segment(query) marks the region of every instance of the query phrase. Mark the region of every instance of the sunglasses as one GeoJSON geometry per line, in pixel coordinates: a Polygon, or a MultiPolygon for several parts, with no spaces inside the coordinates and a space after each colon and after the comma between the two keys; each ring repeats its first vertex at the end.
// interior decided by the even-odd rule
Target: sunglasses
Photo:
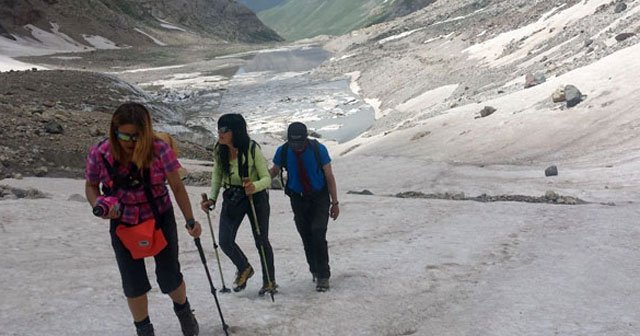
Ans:
{"type": "Polygon", "coordinates": [[[122,141],[129,142],[135,142],[139,140],[139,134],[132,134],[124,133],[116,131],[116,135],[117,139],[122,141]]]}
{"type": "Polygon", "coordinates": [[[218,133],[226,133],[232,130],[230,128],[226,126],[223,126],[218,128],[218,133]]]}

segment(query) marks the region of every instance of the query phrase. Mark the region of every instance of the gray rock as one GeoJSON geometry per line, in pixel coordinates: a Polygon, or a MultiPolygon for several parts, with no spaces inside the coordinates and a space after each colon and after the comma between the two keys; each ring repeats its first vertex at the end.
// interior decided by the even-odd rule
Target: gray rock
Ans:
{"type": "Polygon", "coordinates": [[[365,189],[361,191],[348,191],[347,194],[367,195],[375,195],[372,192],[366,189],[365,189]]]}
{"type": "Polygon", "coordinates": [[[552,95],[552,101],[555,103],[562,102],[566,100],[565,92],[565,88],[561,86],[562,87],[558,87],[552,95]]]}
{"type": "Polygon", "coordinates": [[[580,103],[582,100],[582,94],[578,88],[573,85],[567,85],[564,90],[565,94],[566,104],[567,107],[573,107],[580,103]]]}
{"type": "Polygon", "coordinates": [[[528,73],[525,77],[525,83],[524,88],[527,88],[535,86],[543,83],[546,81],[546,77],[544,73],[540,72],[534,74],[532,73],[528,73]]]}
{"type": "Polygon", "coordinates": [[[73,194],[69,196],[68,201],[85,202],[87,201],[85,197],[79,194],[73,194]]]}
{"type": "Polygon", "coordinates": [[[545,176],[549,177],[550,176],[557,176],[558,174],[558,170],[557,166],[553,165],[545,169],[545,176]]]}
{"type": "Polygon", "coordinates": [[[545,198],[549,200],[556,201],[558,200],[560,196],[557,193],[553,191],[547,191],[545,194],[545,198]]]}
{"type": "Polygon", "coordinates": [[[618,2],[614,10],[614,13],[620,13],[626,10],[627,8],[627,7],[626,3],[622,2],[618,2]]]}
{"type": "Polygon", "coordinates": [[[58,123],[54,121],[49,121],[44,125],[45,129],[46,132],[52,134],[59,134],[63,133],[63,129],[61,125],[58,123]]]}
{"type": "Polygon", "coordinates": [[[619,35],[615,36],[616,41],[621,42],[631,37],[635,36],[635,33],[625,32],[626,33],[617,34],[619,35]]]}
{"type": "Polygon", "coordinates": [[[284,189],[283,188],[283,186],[282,182],[279,177],[276,177],[271,180],[271,189],[280,190],[284,189]]]}
{"type": "Polygon", "coordinates": [[[38,168],[34,171],[35,176],[39,177],[43,177],[47,175],[48,174],[48,170],[47,167],[43,166],[42,166],[38,168]]]}
{"type": "Polygon", "coordinates": [[[494,107],[490,106],[486,106],[479,112],[480,114],[480,115],[475,117],[476,119],[488,116],[492,114],[496,111],[497,111],[494,107]]]}
{"type": "Polygon", "coordinates": [[[97,126],[95,126],[90,129],[90,135],[95,137],[104,135],[105,133],[97,126]]]}

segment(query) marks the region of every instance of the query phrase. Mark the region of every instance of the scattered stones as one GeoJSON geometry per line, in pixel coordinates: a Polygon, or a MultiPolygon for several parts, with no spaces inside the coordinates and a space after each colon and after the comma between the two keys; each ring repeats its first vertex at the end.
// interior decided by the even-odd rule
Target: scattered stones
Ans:
{"type": "Polygon", "coordinates": [[[421,192],[411,191],[396,194],[395,197],[402,198],[438,199],[451,200],[465,200],[483,202],[502,202],[509,201],[514,202],[537,203],[559,204],[572,205],[587,204],[588,202],[572,196],[563,196],[551,191],[547,191],[544,196],[534,197],[536,196],[516,195],[500,195],[494,196],[483,194],[473,197],[465,197],[463,193],[448,193],[425,194],[421,192]]]}
{"type": "Polygon", "coordinates": [[[69,196],[68,201],[83,202],[87,202],[87,199],[83,196],[79,194],[73,194],[69,196]]]}
{"type": "Polygon", "coordinates": [[[19,198],[36,199],[47,198],[48,196],[43,192],[39,190],[31,188],[27,189],[14,188],[9,186],[4,185],[0,185],[0,200],[13,199],[19,198]]]}
{"type": "Polygon", "coordinates": [[[89,132],[91,136],[96,137],[100,136],[105,135],[105,133],[100,127],[96,126],[95,126],[91,128],[89,132]]]}
{"type": "Polygon", "coordinates": [[[429,131],[423,131],[415,134],[411,139],[413,141],[420,139],[431,134],[431,132],[429,131]]]}
{"type": "Polygon", "coordinates": [[[198,172],[190,172],[185,175],[182,179],[185,185],[194,186],[211,186],[211,172],[203,171],[198,172]]]}
{"type": "Polygon", "coordinates": [[[545,176],[549,177],[550,176],[557,176],[558,174],[558,170],[557,166],[553,165],[545,169],[545,176]]]}
{"type": "Polygon", "coordinates": [[[34,171],[35,176],[39,177],[43,177],[47,175],[48,173],[49,172],[47,167],[43,166],[42,166],[38,168],[34,171]]]}
{"type": "Polygon", "coordinates": [[[348,191],[347,194],[365,195],[375,195],[372,192],[366,189],[365,189],[361,191],[348,191]]]}
{"type": "Polygon", "coordinates": [[[544,73],[540,72],[538,72],[534,74],[533,73],[529,73],[525,76],[525,80],[524,89],[529,88],[543,83],[546,81],[546,77],[544,73]]]}

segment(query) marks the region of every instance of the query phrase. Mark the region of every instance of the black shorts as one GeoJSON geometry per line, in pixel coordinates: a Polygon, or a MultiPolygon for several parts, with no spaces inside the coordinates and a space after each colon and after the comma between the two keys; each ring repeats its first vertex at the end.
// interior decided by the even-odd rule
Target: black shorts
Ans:
{"type": "MultiPolygon", "coordinates": [[[[177,227],[174,215],[173,209],[169,209],[164,213],[161,216],[159,225],[167,241],[167,246],[158,254],[154,256],[156,267],[156,276],[157,282],[162,292],[166,294],[176,290],[181,284],[183,279],[178,258],[178,246],[177,227]]],[[[111,240],[120,273],[125,296],[129,298],[133,298],[138,297],[148,292],[151,288],[146,270],[144,259],[133,259],[130,253],[115,234],[115,230],[117,222],[112,219],[110,229],[111,240]]]]}

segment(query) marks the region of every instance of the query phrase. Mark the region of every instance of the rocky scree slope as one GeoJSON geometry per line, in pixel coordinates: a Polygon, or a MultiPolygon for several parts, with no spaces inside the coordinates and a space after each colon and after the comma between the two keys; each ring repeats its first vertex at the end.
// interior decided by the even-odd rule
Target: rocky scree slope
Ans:
{"type": "MultiPolygon", "coordinates": [[[[527,74],[539,74],[549,79],[596,62],[614,53],[638,44],[640,29],[640,1],[569,0],[561,3],[554,1],[467,1],[455,0],[435,3],[426,8],[399,19],[365,28],[332,40],[325,47],[336,53],[332,59],[324,63],[314,74],[321,78],[334,78],[350,74],[359,87],[359,94],[378,108],[377,121],[364,137],[385,135],[396,130],[407,129],[424,123],[430,119],[467,105],[474,105],[523,91],[527,74]],[[432,93],[433,97],[411,104],[426,93],[432,93]]],[[[509,158],[496,149],[479,147],[474,158],[490,153],[501,162],[508,162],[509,158]]],[[[540,101],[538,108],[547,111],[558,109],[551,99],[552,89],[540,101]]],[[[472,125],[464,134],[470,143],[493,136],[472,131],[472,125]]],[[[604,105],[597,108],[604,116],[612,113],[604,105]]],[[[518,106],[514,106],[512,111],[497,112],[519,114],[518,106]]],[[[561,132],[561,128],[569,126],[549,124],[561,132]]],[[[446,153],[436,150],[438,157],[447,157],[446,153]]],[[[549,146],[560,149],[563,143],[556,143],[549,146]]],[[[520,107],[534,102],[520,102],[520,107]]],[[[593,128],[591,134],[601,131],[593,128]]],[[[563,83],[574,84],[579,88],[581,83],[563,83]]],[[[428,137],[429,132],[425,132],[422,137],[428,137]]]]}
{"type": "MultiPolygon", "coordinates": [[[[143,101],[151,110],[155,122],[166,122],[173,115],[167,107],[157,103],[150,103],[144,93],[114,77],[97,73],[78,71],[18,71],[0,73],[0,122],[3,126],[0,130],[0,179],[24,175],[82,178],[87,153],[90,146],[107,137],[111,116],[116,107],[126,101],[143,101]]],[[[210,160],[210,154],[201,146],[189,142],[177,140],[182,157],[210,160]]]]}
{"type": "Polygon", "coordinates": [[[32,26],[48,31],[57,29],[72,39],[81,43],[85,41],[84,36],[100,36],[106,38],[120,46],[143,46],[157,43],[140,31],[155,37],[167,44],[181,44],[194,43],[205,39],[247,42],[277,41],[281,39],[274,31],[264,25],[247,7],[234,1],[222,0],[198,1],[178,0],[51,0],[0,0],[0,34],[6,38],[15,39],[14,35],[31,37],[32,26]]]}

